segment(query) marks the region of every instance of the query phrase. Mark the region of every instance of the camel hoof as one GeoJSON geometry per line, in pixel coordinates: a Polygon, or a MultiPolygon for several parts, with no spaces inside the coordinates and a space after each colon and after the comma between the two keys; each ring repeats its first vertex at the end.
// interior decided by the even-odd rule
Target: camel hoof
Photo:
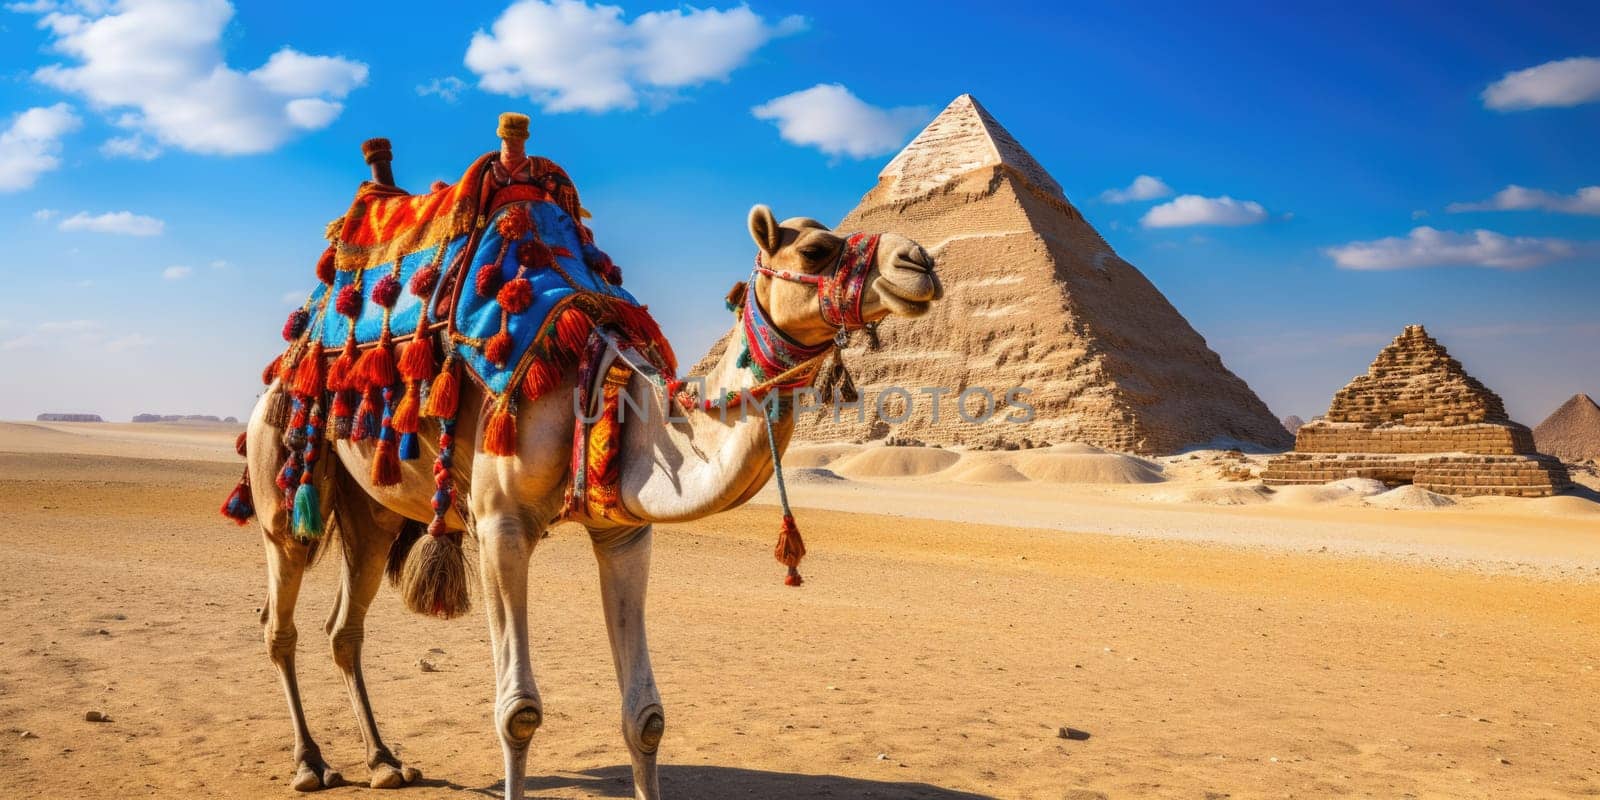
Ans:
{"type": "Polygon", "coordinates": [[[401,770],[390,764],[380,764],[371,771],[369,782],[369,787],[375,789],[393,789],[402,787],[409,782],[401,770]]]}
{"type": "Polygon", "coordinates": [[[421,780],[422,774],[418,768],[407,766],[402,769],[402,774],[406,783],[411,784],[421,780]]]}
{"type": "Polygon", "coordinates": [[[317,764],[302,762],[291,782],[291,789],[300,792],[311,792],[326,788],[331,788],[342,784],[343,780],[341,775],[324,764],[317,764]]]}

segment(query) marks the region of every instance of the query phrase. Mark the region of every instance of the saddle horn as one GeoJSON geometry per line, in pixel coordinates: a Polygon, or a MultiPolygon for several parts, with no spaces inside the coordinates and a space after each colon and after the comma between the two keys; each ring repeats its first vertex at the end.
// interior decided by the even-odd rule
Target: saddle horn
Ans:
{"type": "Polygon", "coordinates": [[[500,162],[508,170],[514,170],[526,160],[525,143],[529,136],[529,116],[521,113],[507,112],[498,116],[497,136],[502,140],[500,162]]]}
{"type": "Polygon", "coordinates": [[[373,182],[387,186],[396,186],[391,165],[392,157],[392,149],[390,141],[386,138],[379,137],[366,140],[362,143],[361,147],[365,162],[371,167],[372,177],[373,182]]]}

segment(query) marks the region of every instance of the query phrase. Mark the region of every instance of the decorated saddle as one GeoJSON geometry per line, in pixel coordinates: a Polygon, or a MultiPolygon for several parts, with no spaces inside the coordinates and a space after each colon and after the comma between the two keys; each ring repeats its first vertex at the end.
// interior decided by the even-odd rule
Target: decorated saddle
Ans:
{"type": "MultiPolygon", "coordinates": [[[[676,373],[674,354],[648,311],[621,287],[621,270],[595,245],[574,185],[563,170],[549,159],[524,155],[527,117],[509,114],[501,118],[502,151],[477,158],[458,181],[416,196],[393,186],[388,142],[377,138],[362,145],[375,178],[361,186],[347,212],[326,227],[327,246],[315,268],[319,284],[284,323],[285,351],[263,372],[263,383],[281,382],[289,399],[284,427],[288,455],[277,481],[294,507],[295,534],[308,538],[320,532],[312,468],[321,439],[375,440],[373,482],[390,486],[400,481],[400,461],[418,457],[422,418],[436,418],[440,427],[432,533],[439,534],[455,494],[449,478],[460,380],[468,377],[481,385],[489,398],[482,450],[502,457],[517,453],[516,404],[540,398],[580,364],[597,330],[606,330],[611,341],[629,346],[668,376],[676,373]]],[[[243,523],[251,509],[229,507],[249,495],[236,490],[223,512],[243,523]]]]}

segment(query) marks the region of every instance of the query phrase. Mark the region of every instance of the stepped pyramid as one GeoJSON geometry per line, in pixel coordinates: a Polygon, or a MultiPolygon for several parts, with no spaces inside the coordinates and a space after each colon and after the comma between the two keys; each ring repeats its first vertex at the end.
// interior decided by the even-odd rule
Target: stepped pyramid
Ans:
{"type": "Polygon", "coordinates": [[[1600,407],[1588,395],[1579,393],[1571,398],[1533,429],[1534,440],[1539,450],[1569,462],[1600,460],[1600,407]]]}
{"type": "MultiPolygon", "coordinates": [[[[1077,442],[1147,454],[1169,453],[1188,445],[1233,440],[1282,449],[1293,440],[1260,400],[1221,360],[1153,284],[1115,252],[1069,201],[1045,169],[971,95],[961,95],[880,172],[878,183],[836,229],[897,232],[924,244],[936,258],[947,297],[914,326],[893,321],[882,326],[883,349],[849,348],[845,359],[869,404],[885,386],[948,388],[938,422],[933,422],[929,397],[916,394],[910,419],[891,426],[860,423],[852,411],[836,422],[828,410],[800,420],[796,435],[805,440],[852,440],[893,435],[941,445],[1009,446],[1077,442]],[[971,387],[987,388],[1002,402],[1008,387],[1026,387],[1037,417],[1027,425],[1002,423],[1010,408],[984,423],[965,422],[954,412],[955,395],[971,387]]],[[[981,412],[982,398],[972,397],[969,412],[981,412]]]]}
{"type": "Polygon", "coordinates": [[[1469,374],[1421,325],[1410,325],[1379,353],[1366,374],[1354,379],[1336,394],[1327,414],[1299,428],[1294,452],[1273,459],[1261,477],[1269,485],[1319,483],[1351,477],[1371,478],[1391,483],[1411,483],[1436,492],[1463,495],[1545,496],[1568,487],[1568,473],[1557,459],[1537,453],[1532,431],[1508,418],[1501,398],[1469,374]]]}

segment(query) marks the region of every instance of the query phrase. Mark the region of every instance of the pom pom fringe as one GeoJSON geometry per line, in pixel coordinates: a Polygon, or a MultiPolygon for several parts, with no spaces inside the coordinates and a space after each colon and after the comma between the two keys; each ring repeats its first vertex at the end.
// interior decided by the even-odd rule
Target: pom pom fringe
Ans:
{"type": "Polygon", "coordinates": [[[293,508],[293,529],[296,538],[302,541],[309,541],[322,536],[322,527],[320,498],[316,487],[310,483],[302,483],[295,492],[293,508]]]}

